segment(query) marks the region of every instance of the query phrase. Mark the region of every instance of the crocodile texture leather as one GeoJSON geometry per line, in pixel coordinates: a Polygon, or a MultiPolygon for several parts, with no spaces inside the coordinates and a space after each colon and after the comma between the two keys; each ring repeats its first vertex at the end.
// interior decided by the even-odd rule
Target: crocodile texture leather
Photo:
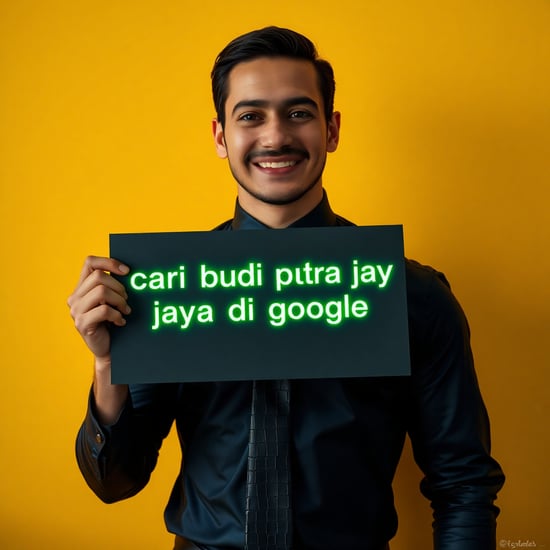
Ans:
{"type": "Polygon", "coordinates": [[[246,500],[245,550],[289,550],[292,545],[292,521],[290,489],[289,432],[290,387],[288,379],[274,381],[255,381],[253,387],[249,447],[246,500]]]}

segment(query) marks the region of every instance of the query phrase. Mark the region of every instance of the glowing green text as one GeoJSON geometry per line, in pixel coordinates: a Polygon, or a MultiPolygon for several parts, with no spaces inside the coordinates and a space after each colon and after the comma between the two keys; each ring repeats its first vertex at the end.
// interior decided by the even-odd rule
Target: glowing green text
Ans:
{"type": "Polygon", "coordinates": [[[137,291],[142,291],[147,289],[160,291],[165,290],[170,290],[174,288],[184,289],[186,285],[185,274],[185,266],[180,265],[178,270],[174,271],[160,272],[162,271],[154,271],[149,274],[141,272],[135,272],[129,276],[130,286],[137,291]]]}
{"type": "Polygon", "coordinates": [[[161,326],[174,324],[179,325],[180,330],[186,330],[190,327],[192,323],[206,324],[210,324],[214,322],[214,311],[212,306],[208,304],[190,305],[178,305],[168,304],[161,306],[160,301],[155,301],[153,311],[154,320],[151,329],[157,331],[161,326]]]}
{"type": "Polygon", "coordinates": [[[352,267],[352,284],[350,288],[354,290],[358,288],[362,284],[375,284],[380,288],[384,288],[387,284],[391,276],[393,268],[393,264],[388,264],[384,270],[384,266],[377,264],[373,265],[367,264],[360,266],[358,260],[353,260],[352,267]]]}
{"type": "Polygon", "coordinates": [[[329,285],[341,284],[342,280],[340,267],[332,265],[328,266],[314,266],[308,261],[303,264],[296,267],[277,267],[275,270],[275,289],[279,292],[285,287],[293,285],[299,285],[318,286],[322,284],[329,285]]]}
{"type": "Polygon", "coordinates": [[[300,301],[284,302],[275,302],[270,305],[268,309],[268,313],[269,323],[275,327],[284,327],[289,321],[320,320],[328,324],[334,326],[340,325],[344,320],[351,319],[360,319],[366,317],[368,313],[368,305],[366,301],[362,299],[358,299],[352,300],[348,294],[344,294],[341,299],[325,301],[316,301],[304,302],[300,301]]]}

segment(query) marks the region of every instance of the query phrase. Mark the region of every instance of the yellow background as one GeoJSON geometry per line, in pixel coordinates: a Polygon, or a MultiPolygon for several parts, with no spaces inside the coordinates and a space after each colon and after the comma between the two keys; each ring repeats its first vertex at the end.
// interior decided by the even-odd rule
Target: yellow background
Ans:
{"type": "MultiPolygon", "coordinates": [[[[235,187],[225,163],[216,157],[210,133],[211,106],[209,72],[215,55],[233,36],[267,24],[287,25],[310,36],[335,67],[337,79],[336,107],[343,112],[340,150],[330,156],[324,180],[334,209],[360,224],[404,223],[407,255],[445,271],[469,318],[481,387],[492,418],[493,448],[509,479],[497,502],[502,508],[497,539],[550,545],[548,522],[548,457],[549,311],[550,3],[544,0],[368,1],[284,0],[274,3],[242,1],[76,1],[0,0],[0,215],[1,249],[0,547],[8,549],[171,549],[161,515],[178,466],[178,450],[174,436],[167,441],[150,485],[134,499],[110,506],[102,504],[85,486],[74,461],[74,438],[83,415],[92,371],[90,356],[73,328],[66,304],[86,253],[107,254],[108,233],[208,229],[232,215],[235,187]]],[[[392,550],[429,549],[431,534],[429,505],[418,493],[419,473],[407,448],[395,483],[401,527],[392,550]]]]}

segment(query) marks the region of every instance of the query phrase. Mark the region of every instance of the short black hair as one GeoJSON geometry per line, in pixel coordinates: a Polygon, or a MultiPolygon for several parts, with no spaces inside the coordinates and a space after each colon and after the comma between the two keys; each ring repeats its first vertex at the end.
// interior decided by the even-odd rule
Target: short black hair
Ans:
{"type": "Polygon", "coordinates": [[[219,54],[216,59],[211,73],[213,98],[218,120],[223,127],[225,123],[225,105],[228,95],[228,80],[230,72],[237,64],[261,57],[286,57],[311,61],[317,73],[320,91],[323,99],[325,117],[328,122],[333,115],[335,86],[333,69],[329,62],[319,57],[314,44],[306,37],[292,30],[273,26],[257,29],[233,39],[219,54]]]}

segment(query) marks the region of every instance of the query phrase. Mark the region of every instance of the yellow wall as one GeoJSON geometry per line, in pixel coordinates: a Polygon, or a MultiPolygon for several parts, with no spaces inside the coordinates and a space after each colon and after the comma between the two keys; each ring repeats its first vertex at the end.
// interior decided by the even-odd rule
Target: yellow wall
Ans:
{"type": "MultiPolygon", "coordinates": [[[[75,284],[83,257],[88,253],[107,254],[107,233],[207,229],[231,215],[235,190],[225,163],[216,158],[210,135],[211,104],[208,74],[215,54],[235,35],[268,24],[290,26],[309,35],[336,67],[338,108],[343,114],[341,147],[329,160],[325,182],[335,209],[361,224],[404,223],[407,255],[445,270],[470,319],[480,382],[492,419],[494,452],[509,477],[500,497],[499,539],[550,545],[547,512],[548,473],[549,293],[550,3],[546,0],[364,1],[284,0],[274,3],[167,0],[151,1],[0,0],[0,96],[1,364],[0,547],[12,550],[36,548],[76,549],[170,548],[161,513],[177,468],[178,451],[173,437],[167,442],[150,486],[133,500],[110,506],[100,503],[86,487],[76,467],[72,442],[84,412],[92,361],[71,324],[65,300],[75,284]]],[[[430,535],[429,507],[417,492],[419,474],[407,450],[395,485],[402,525],[393,550],[429,548],[430,535]]]]}

